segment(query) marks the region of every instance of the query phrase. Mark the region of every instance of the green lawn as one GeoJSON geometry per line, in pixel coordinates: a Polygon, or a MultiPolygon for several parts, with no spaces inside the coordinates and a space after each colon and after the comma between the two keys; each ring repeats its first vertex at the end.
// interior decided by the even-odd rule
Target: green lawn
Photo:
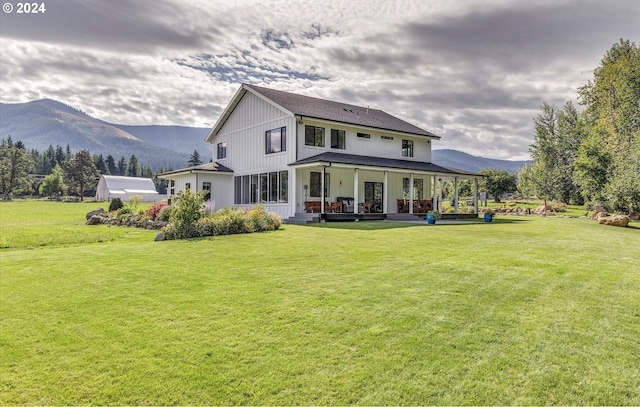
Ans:
{"type": "Polygon", "coordinates": [[[431,226],[385,222],[340,223],[311,226],[284,225],[280,231],[182,241],[152,242],[155,232],[102,226],[84,226],[84,214],[97,205],[39,202],[0,202],[1,249],[0,256],[0,405],[347,405],[485,405],[489,404],[640,405],[640,230],[610,227],[588,220],[503,216],[491,224],[475,223],[431,226]]]}

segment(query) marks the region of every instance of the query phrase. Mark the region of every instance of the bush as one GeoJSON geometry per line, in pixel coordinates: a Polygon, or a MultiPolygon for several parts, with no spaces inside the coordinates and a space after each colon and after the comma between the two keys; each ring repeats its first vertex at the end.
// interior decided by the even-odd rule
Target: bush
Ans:
{"type": "Polygon", "coordinates": [[[161,229],[165,237],[165,239],[170,240],[192,238],[201,236],[200,232],[195,224],[181,223],[170,223],[161,229]]]}
{"type": "Polygon", "coordinates": [[[252,228],[245,212],[237,209],[225,208],[211,215],[214,220],[215,227],[215,235],[221,235],[238,234],[251,232],[252,228]]]}
{"type": "Polygon", "coordinates": [[[566,212],[567,210],[567,205],[561,202],[557,202],[553,204],[552,208],[554,212],[566,212]]]}
{"type": "Polygon", "coordinates": [[[144,215],[148,218],[152,220],[156,220],[158,217],[163,208],[167,206],[166,204],[159,203],[153,205],[149,207],[144,211],[144,215]]]}
{"type": "Polygon", "coordinates": [[[161,209],[157,216],[157,219],[160,220],[167,222],[171,219],[170,218],[172,212],[172,208],[166,205],[161,208],[161,209]]]}
{"type": "Polygon", "coordinates": [[[141,212],[140,205],[143,199],[141,195],[130,195],[128,203],[124,206],[131,210],[131,213],[136,215],[140,213],[141,212]]]}
{"type": "Polygon", "coordinates": [[[116,211],[116,215],[119,219],[129,216],[133,214],[130,208],[126,207],[121,207],[116,211]]]}
{"type": "Polygon", "coordinates": [[[116,211],[124,207],[124,205],[121,199],[119,198],[113,198],[110,204],[109,209],[110,213],[112,211],[116,211]]]}
{"type": "Polygon", "coordinates": [[[174,208],[171,213],[170,222],[180,223],[194,224],[204,216],[203,203],[203,197],[201,193],[196,194],[187,189],[178,193],[174,200],[174,208]]]}

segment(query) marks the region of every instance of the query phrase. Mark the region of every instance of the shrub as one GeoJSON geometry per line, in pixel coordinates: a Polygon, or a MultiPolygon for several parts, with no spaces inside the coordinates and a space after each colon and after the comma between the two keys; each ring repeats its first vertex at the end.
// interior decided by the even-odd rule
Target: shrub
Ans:
{"type": "Polygon", "coordinates": [[[149,207],[144,211],[144,215],[148,218],[152,220],[156,220],[158,217],[163,208],[167,206],[166,204],[158,203],[149,207]]]}
{"type": "Polygon", "coordinates": [[[166,240],[170,240],[190,238],[199,237],[201,236],[200,232],[195,224],[183,223],[168,223],[165,227],[161,228],[166,240]]]}
{"type": "Polygon", "coordinates": [[[553,204],[552,208],[554,212],[566,212],[567,208],[567,205],[561,202],[557,202],[553,204]]]}
{"type": "Polygon", "coordinates": [[[132,212],[130,208],[126,207],[122,207],[116,211],[116,216],[121,219],[121,218],[126,217],[132,215],[132,212]]]}
{"type": "Polygon", "coordinates": [[[130,209],[132,214],[138,214],[141,212],[140,205],[143,199],[141,195],[130,195],[129,200],[125,206],[126,207],[130,209]]]}
{"type": "Polygon", "coordinates": [[[174,209],[172,210],[170,220],[176,223],[182,223],[193,224],[195,223],[204,216],[203,205],[203,197],[201,193],[196,194],[187,189],[178,193],[174,200],[174,209]]]}
{"type": "Polygon", "coordinates": [[[124,205],[121,199],[119,198],[113,198],[111,202],[110,201],[109,211],[116,211],[124,207],[124,205]]]}
{"type": "Polygon", "coordinates": [[[215,228],[215,234],[220,235],[247,233],[253,230],[252,229],[245,212],[237,209],[223,208],[223,209],[213,214],[212,216],[214,220],[215,228]]]}
{"type": "Polygon", "coordinates": [[[161,209],[157,216],[157,219],[160,220],[167,222],[170,220],[172,210],[173,209],[169,206],[164,205],[161,209]]]}

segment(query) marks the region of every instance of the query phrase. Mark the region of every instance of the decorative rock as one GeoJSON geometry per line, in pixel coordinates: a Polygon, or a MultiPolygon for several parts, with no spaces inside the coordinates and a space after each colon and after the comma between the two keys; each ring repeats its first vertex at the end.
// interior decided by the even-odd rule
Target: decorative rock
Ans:
{"type": "Polygon", "coordinates": [[[86,220],[88,221],[92,216],[97,215],[106,214],[106,212],[103,208],[99,208],[97,209],[96,209],[87,213],[86,216],[86,220]]]}
{"type": "Polygon", "coordinates": [[[155,238],[154,241],[161,241],[165,240],[165,237],[163,233],[158,233],[155,238]]]}
{"type": "Polygon", "coordinates": [[[552,211],[552,207],[548,205],[540,205],[539,207],[535,209],[534,213],[537,214],[544,216],[547,216],[542,214],[544,214],[547,212],[552,211]]]}
{"type": "Polygon", "coordinates": [[[594,215],[592,215],[592,219],[600,221],[602,218],[611,217],[609,216],[611,215],[606,212],[602,211],[600,212],[599,212],[594,215]]]}
{"type": "Polygon", "coordinates": [[[640,212],[631,212],[629,216],[630,220],[631,220],[635,221],[640,220],[640,212]]]}
{"type": "MultiPolygon", "coordinates": [[[[602,206],[598,205],[596,206],[595,206],[593,211],[591,215],[591,219],[595,220],[599,218],[597,217],[599,213],[606,213],[605,209],[602,206]]],[[[608,216],[609,216],[609,214],[605,215],[608,216]]]]}
{"type": "Polygon", "coordinates": [[[93,215],[87,220],[86,225],[93,225],[102,224],[103,220],[103,217],[99,215],[93,215]]]}
{"type": "Polygon", "coordinates": [[[613,215],[615,216],[602,217],[599,219],[599,223],[602,224],[623,227],[627,227],[629,223],[630,220],[628,216],[624,215],[613,215]]]}

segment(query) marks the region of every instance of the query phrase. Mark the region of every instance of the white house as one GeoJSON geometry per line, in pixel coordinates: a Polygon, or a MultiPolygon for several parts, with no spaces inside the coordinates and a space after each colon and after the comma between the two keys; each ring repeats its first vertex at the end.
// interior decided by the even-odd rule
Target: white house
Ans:
{"type": "Polygon", "coordinates": [[[440,181],[470,179],[479,180],[480,175],[431,164],[431,144],[441,137],[379,110],[310,97],[247,84],[242,84],[205,140],[213,144],[214,163],[204,165],[211,169],[188,168],[163,174],[170,182],[170,196],[187,187],[197,190],[209,189],[217,207],[228,206],[247,207],[261,203],[269,210],[279,213],[283,218],[305,218],[305,213],[316,212],[325,218],[366,216],[384,218],[400,213],[423,213],[432,208],[438,208],[439,188],[434,188],[440,181]]]}
{"type": "Polygon", "coordinates": [[[147,178],[129,177],[121,176],[101,175],[98,184],[95,199],[101,201],[108,201],[114,198],[119,198],[123,201],[128,201],[131,195],[137,195],[142,196],[143,201],[148,202],[152,202],[156,201],[158,197],[158,193],[152,180],[147,178]]]}

